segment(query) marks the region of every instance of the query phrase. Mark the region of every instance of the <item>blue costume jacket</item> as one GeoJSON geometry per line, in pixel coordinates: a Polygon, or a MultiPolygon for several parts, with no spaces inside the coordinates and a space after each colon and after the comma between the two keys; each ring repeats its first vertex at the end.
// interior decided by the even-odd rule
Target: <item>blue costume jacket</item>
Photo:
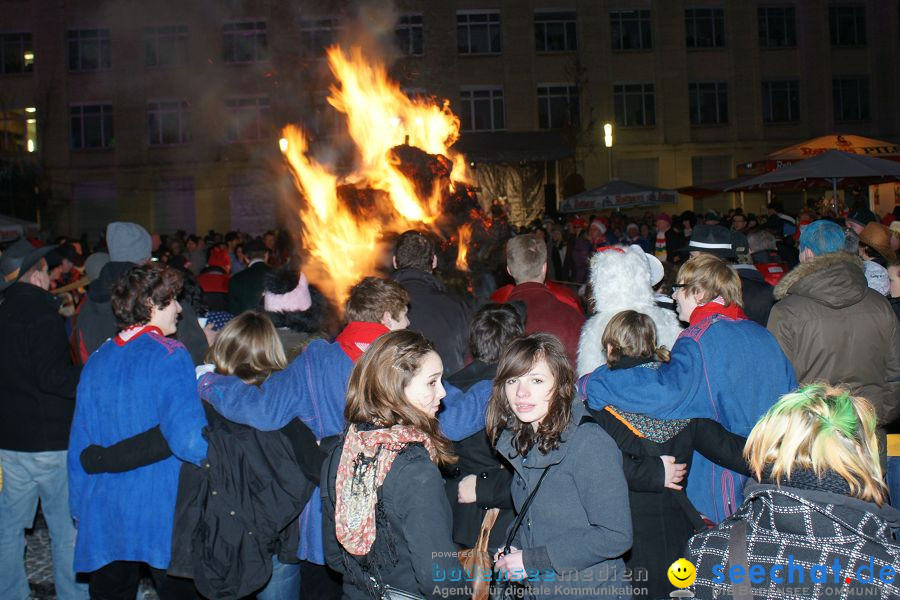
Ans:
{"type": "MultiPolygon", "coordinates": [[[[641,367],[611,371],[605,364],[579,381],[579,391],[591,408],[602,409],[607,405],[663,419],[692,418],[708,418],[716,420],[732,433],[746,437],[761,415],[783,395],[798,387],[794,370],[775,339],[766,329],[749,320],[736,320],[716,314],[682,331],[673,348],[670,361],[657,369],[641,367]]],[[[698,510],[717,524],[734,512],[742,502],[745,478],[713,463],[695,451],[686,493],[698,510]]]]}
{"type": "Polygon", "coordinates": [[[89,359],[82,372],[77,391],[77,398],[68,449],[69,496],[71,513],[78,526],[74,566],[77,572],[90,572],[116,560],[145,562],[155,568],[165,569],[169,566],[178,480],[182,460],[198,464],[207,454],[207,444],[201,433],[207,422],[197,394],[193,363],[189,353],[180,342],[150,332],[140,334],[123,343],[117,337],[104,343],[89,359]],[[131,471],[88,475],[81,466],[80,455],[89,444],[107,446],[145,431],[158,425],[175,456],[131,471]]]}

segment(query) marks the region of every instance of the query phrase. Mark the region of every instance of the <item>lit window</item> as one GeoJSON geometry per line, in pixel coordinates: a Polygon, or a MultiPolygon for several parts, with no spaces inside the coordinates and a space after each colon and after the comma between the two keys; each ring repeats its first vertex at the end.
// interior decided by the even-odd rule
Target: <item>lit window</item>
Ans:
{"type": "Polygon", "coordinates": [[[32,34],[27,33],[0,34],[0,74],[14,74],[29,73],[33,71],[34,55],[32,41],[32,34]]]}

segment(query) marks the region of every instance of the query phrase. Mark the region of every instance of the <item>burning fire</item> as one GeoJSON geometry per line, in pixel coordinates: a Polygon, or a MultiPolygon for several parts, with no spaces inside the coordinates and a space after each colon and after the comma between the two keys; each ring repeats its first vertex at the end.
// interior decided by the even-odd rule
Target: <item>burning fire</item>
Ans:
{"type": "Polygon", "coordinates": [[[388,75],[383,64],[366,62],[359,48],[353,48],[347,56],[338,46],[327,50],[330,68],[338,83],[330,88],[329,103],[345,116],[348,132],[358,156],[358,167],[352,174],[341,178],[310,156],[307,136],[299,127],[284,127],[281,147],[297,186],[307,200],[301,211],[303,245],[315,261],[306,275],[342,307],[350,286],[364,276],[374,272],[377,244],[383,233],[433,225],[440,215],[441,201],[453,188],[453,182],[467,180],[465,157],[449,149],[459,137],[459,119],[452,113],[446,100],[440,106],[426,99],[410,99],[388,75]],[[442,168],[425,186],[400,159],[407,154],[398,148],[406,145],[437,157],[437,165],[442,168]]]}
{"type": "Polygon", "coordinates": [[[459,236],[456,265],[459,270],[464,271],[468,271],[468,265],[467,256],[472,234],[472,226],[469,222],[460,227],[458,234],[459,236]]]}

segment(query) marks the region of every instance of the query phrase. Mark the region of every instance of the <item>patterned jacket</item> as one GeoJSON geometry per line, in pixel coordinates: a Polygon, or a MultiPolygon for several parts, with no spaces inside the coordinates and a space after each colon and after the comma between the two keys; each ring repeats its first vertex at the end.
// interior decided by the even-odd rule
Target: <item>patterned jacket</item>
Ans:
{"type": "MultiPolygon", "coordinates": [[[[742,564],[730,556],[729,541],[732,530],[743,520],[746,528],[746,562],[755,581],[746,599],[875,598],[884,600],[900,598],[900,575],[895,574],[890,582],[881,581],[880,574],[900,569],[900,545],[892,537],[891,529],[900,526],[900,511],[887,505],[881,507],[852,497],[827,491],[768,485],[751,482],[746,488],[747,496],[739,511],[714,529],[696,535],[690,540],[686,558],[694,564],[698,576],[691,587],[697,598],[731,598],[731,563],[742,564]],[[837,560],[841,571],[836,574],[834,568],[837,560]],[[824,565],[825,569],[815,569],[815,565],[824,565]]],[[[733,545],[735,556],[741,552],[733,545]]]]}

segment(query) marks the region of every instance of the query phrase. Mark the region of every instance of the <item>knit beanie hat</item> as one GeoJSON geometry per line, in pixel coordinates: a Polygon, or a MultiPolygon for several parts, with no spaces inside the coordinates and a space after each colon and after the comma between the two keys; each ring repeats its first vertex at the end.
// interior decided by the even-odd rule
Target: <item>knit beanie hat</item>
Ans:
{"type": "Polygon", "coordinates": [[[129,262],[139,264],[144,262],[151,257],[151,238],[147,230],[137,224],[128,222],[112,222],[107,226],[106,235],[106,240],[111,262],[129,262]]]}

